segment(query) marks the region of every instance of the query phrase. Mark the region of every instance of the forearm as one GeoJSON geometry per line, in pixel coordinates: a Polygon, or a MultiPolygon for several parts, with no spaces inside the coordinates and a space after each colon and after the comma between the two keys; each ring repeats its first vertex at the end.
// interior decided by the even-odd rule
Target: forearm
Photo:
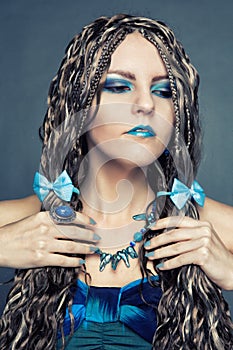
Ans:
{"type": "Polygon", "coordinates": [[[226,284],[225,282],[226,286],[222,289],[229,290],[233,290],[233,254],[231,253],[230,252],[229,267],[229,275],[228,277],[226,273],[226,284]]]}
{"type": "Polygon", "coordinates": [[[6,226],[0,227],[0,267],[11,267],[11,265],[16,256],[16,252],[12,251],[12,249],[15,245],[15,239],[14,235],[12,235],[12,239],[10,243],[9,238],[10,230],[8,225],[4,225],[6,226]]]}
{"type": "Polygon", "coordinates": [[[32,215],[35,214],[40,211],[41,204],[36,196],[30,196],[25,198],[16,200],[9,200],[0,202],[0,227],[2,227],[10,223],[16,222],[22,219],[32,215]]]}
{"type": "Polygon", "coordinates": [[[200,220],[210,222],[214,228],[218,235],[224,243],[224,244],[233,254],[233,207],[213,200],[207,197],[205,204],[203,208],[199,207],[200,220]]]}

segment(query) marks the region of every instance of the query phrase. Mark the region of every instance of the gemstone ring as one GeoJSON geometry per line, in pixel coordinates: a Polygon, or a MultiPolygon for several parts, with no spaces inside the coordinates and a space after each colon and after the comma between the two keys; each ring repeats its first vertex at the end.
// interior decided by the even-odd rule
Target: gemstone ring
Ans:
{"type": "Polygon", "coordinates": [[[70,223],[74,221],[76,217],[76,213],[70,206],[66,205],[63,205],[59,206],[51,208],[49,212],[51,217],[55,223],[59,224],[63,224],[70,223]]]}

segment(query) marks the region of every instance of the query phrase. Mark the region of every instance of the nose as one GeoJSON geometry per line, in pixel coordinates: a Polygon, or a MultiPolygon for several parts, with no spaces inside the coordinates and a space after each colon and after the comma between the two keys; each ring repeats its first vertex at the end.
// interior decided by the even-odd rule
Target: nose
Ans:
{"type": "Polygon", "coordinates": [[[134,102],[132,106],[132,112],[134,115],[143,116],[151,116],[154,114],[155,108],[154,99],[150,91],[146,92],[142,92],[136,96],[134,102]]]}

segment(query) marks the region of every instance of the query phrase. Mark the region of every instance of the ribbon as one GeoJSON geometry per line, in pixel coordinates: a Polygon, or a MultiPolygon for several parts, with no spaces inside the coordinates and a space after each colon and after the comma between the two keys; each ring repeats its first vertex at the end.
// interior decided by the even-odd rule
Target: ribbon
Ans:
{"type": "Polygon", "coordinates": [[[171,199],[175,205],[179,210],[183,208],[188,200],[192,197],[199,205],[203,207],[204,206],[205,196],[204,190],[202,188],[196,180],[194,180],[191,186],[191,188],[189,188],[184,184],[182,182],[175,178],[174,181],[172,188],[172,191],[170,192],[161,191],[157,193],[157,197],[159,197],[163,195],[169,195],[171,199]]]}
{"type": "Polygon", "coordinates": [[[37,172],[36,173],[34,179],[33,185],[33,189],[36,194],[40,200],[42,202],[43,202],[45,198],[46,198],[50,191],[54,191],[55,194],[61,199],[68,202],[71,200],[72,194],[73,192],[79,194],[81,194],[79,190],[73,186],[72,182],[66,170],[64,170],[53,183],[48,181],[46,177],[37,172]]]}

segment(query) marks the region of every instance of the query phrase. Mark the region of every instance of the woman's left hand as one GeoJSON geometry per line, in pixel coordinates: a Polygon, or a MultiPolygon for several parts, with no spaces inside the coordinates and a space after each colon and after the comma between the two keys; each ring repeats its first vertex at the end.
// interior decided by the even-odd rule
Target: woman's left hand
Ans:
{"type": "Polygon", "coordinates": [[[184,265],[193,264],[199,265],[209,278],[220,287],[227,290],[233,289],[233,254],[228,250],[220,239],[210,223],[196,220],[189,217],[170,217],[158,220],[155,226],[150,229],[153,231],[164,229],[168,230],[150,240],[150,245],[146,244],[145,249],[151,251],[145,253],[149,260],[162,260],[168,258],[163,263],[156,266],[161,270],[167,270],[176,268],[184,265]]]}

